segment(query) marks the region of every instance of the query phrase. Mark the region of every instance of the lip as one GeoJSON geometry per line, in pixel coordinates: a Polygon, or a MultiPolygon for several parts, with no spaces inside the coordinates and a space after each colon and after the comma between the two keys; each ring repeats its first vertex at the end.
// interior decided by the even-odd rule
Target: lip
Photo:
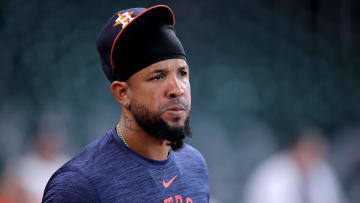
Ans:
{"type": "Polygon", "coordinates": [[[172,106],[166,110],[169,111],[175,111],[176,112],[181,111],[185,111],[185,108],[184,107],[180,105],[175,105],[177,106],[172,106]]]}
{"type": "Polygon", "coordinates": [[[182,117],[186,115],[186,111],[184,110],[173,108],[174,109],[169,109],[165,111],[166,114],[172,118],[173,117],[182,117]]]}

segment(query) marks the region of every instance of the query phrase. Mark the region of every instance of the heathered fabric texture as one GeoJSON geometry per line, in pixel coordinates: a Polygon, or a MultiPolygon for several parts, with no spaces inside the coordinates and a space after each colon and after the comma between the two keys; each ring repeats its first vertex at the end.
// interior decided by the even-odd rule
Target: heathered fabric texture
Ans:
{"type": "Polygon", "coordinates": [[[121,139],[117,135],[114,128],[103,136],[86,146],[85,149],[55,172],[46,186],[43,198],[43,202],[85,202],[93,203],[100,202],[115,202],[119,203],[140,202],[181,202],[185,203],[192,202],[201,203],[209,201],[208,170],[204,159],[200,153],[189,145],[185,145],[184,148],[176,152],[171,151],[167,159],[163,161],[156,161],[145,158],[125,146],[121,139]]]}

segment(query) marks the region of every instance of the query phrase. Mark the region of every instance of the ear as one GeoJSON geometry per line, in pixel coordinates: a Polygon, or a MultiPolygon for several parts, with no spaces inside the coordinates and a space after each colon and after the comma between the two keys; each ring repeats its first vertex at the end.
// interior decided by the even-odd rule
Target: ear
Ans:
{"type": "Polygon", "coordinates": [[[129,97],[130,92],[128,84],[126,82],[114,81],[111,85],[111,90],[115,98],[120,104],[126,108],[129,106],[130,96],[129,97]]]}

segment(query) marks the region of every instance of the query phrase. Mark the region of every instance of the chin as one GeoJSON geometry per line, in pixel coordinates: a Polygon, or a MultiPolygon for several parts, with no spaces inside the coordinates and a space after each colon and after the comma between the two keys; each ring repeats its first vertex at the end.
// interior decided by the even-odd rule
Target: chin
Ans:
{"type": "Polygon", "coordinates": [[[167,122],[168,125],[173,128],[183,128],[184,127],[184,123],[179,123],[178,121],[177,123],[169,122],[171,123],[167,122]]]}
{"type": "Polygon", "coordinates": [[[174,118],[169,121],[166,121],[167,124],[171,127],[184,127],[185,123],[185,119],[178,117],[174,118]]]}

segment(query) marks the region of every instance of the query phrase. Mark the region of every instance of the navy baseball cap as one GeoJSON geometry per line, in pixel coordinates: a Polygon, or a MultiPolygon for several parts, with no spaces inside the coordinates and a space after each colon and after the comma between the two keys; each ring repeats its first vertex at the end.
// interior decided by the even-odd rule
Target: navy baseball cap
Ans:
{"type": "Polygon", "coordinates": [[[148,8],[132,8],[116,12],[107,22],[99,34],[96,41],[97,47],[100,57],[101,64],[104,72],[109,81],[112,82],[116,80],[125,81],[130,78],[133,74],[150,65],[159,61],[174,58],[180,58],[186,60],[186,56],[180,41],[177,37],[174,30],[175,20],[173,12],[167,5],[158,5],[148,8]]]}

